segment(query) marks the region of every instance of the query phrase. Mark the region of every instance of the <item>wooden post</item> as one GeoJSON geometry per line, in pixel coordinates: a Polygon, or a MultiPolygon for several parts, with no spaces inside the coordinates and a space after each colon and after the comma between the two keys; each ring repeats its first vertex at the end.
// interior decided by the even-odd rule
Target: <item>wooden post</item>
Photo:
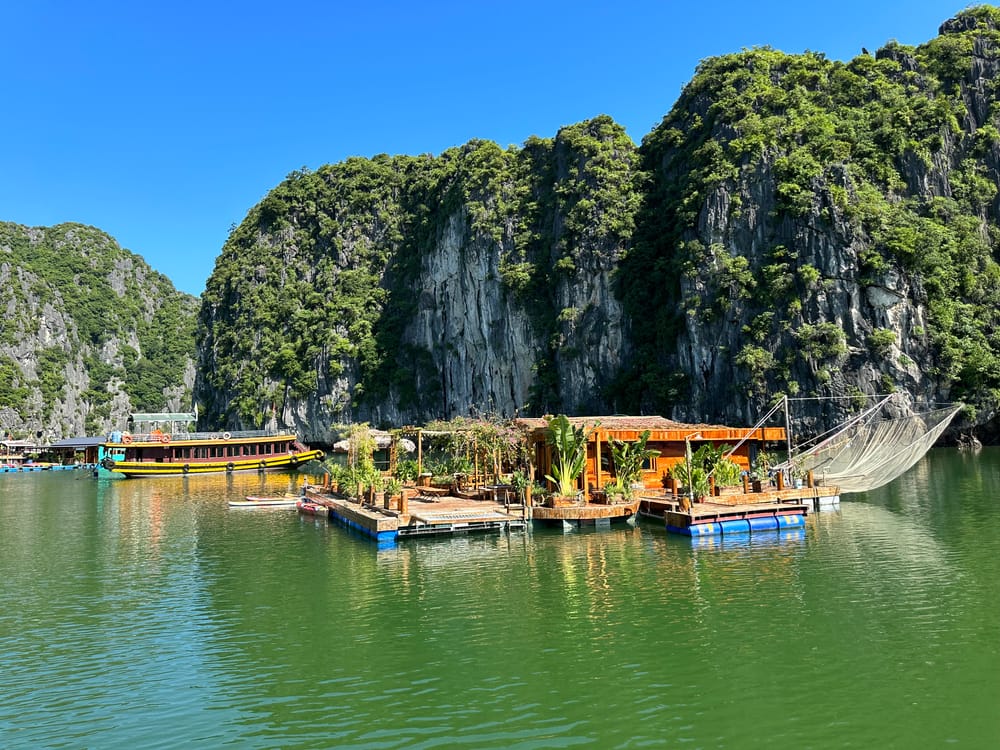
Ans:
{"type": "Polygon", "coordinates": [[[749,477],[745,472],[742,476],[743,494],[749,494],[749,477]]]}
{"type": "Polygon", "coordinates": [[[422,444],[421,435],[422,431],[419,427],[416,431],[417,455],[417,471],[418,477],[422,472],[422,444]]]}
{"type": "Polygon", "coordinates": [[[595,489],[600,490],[602,486],[601,477],[601,436],[599,431],[595,431],[595,489]]]}
{"type": "Polygon", "coordinates": [[[671,494],[676,497],[679,493],[679,484],[677,478],[672,475],[669,480],[671,494]]]}
{"type": "Polygon", "coordinates": [[[777,471],[776,474],[776,487],[779,491],[784,489],[784,475],[783,471],[777,471]]]}
{"type": "Polygon", "coordinates": [[[714,496],[718,495],[715,479],[713,474],[712,476],[709,476],[709,495],[714,496]]]}
{"type": "Polygon", "coordinates": [[[389,462],[389,472],[392,476],[396,474],[398,462],[398,446],[399,436],[398,432],[393,431],[390,435],[389,462]]]}
{"type": "Polygon", "coordinates": [[[815,486],[814,473],[812,469],[807,472],[807,487],[812,488],[816,487],[815,486]]]}

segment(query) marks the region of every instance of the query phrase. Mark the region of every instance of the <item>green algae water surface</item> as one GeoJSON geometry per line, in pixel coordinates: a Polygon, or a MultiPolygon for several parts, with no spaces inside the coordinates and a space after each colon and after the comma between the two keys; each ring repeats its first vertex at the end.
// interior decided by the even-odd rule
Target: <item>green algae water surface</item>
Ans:
{"type": "Polygon", "coordinates": [[[291,490],[302,478],[291,475],[100,481],[72,471],[0,476],[0,746],[6,748],[238,747],[243,748],[557,748],[561,747],[866,748],[995,747],[1000,731],[1000,450],[986,449],[976,456],[936,449],[904,477],[879,491],[845,499],[839,510],[812,515],[804,532],[696,541],[667,535],[659,525],[568,533],[548,531],[408,541],[386,551],[328,522],[277,509],[228,509],[226,500],[291,490]]]}

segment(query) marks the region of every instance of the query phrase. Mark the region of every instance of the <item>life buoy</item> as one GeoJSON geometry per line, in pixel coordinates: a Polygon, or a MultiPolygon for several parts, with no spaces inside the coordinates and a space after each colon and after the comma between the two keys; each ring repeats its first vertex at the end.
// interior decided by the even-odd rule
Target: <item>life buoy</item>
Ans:
{"type": "Polygon", "coordinates": [[[122,434],[122,442],[126,444],[128,444],[132,442],[132,437],[130,433],[126,432],[122,434]]]}
{"type": "Polygon", "coordinates": [[[182,468],[183,473],[187,474],[190,470],[190,465],[188,464],[184,464],[182,468]]]}
{"type": "Polygon", "coordinates": [[[292,467],[296,467],[299,463],[299,459],[297,455],[296,454],[292,454],[289,462],[292,467]]]}
{"type": "Polygon", "coordinates": [[[171,435],[167,434],[163,434],[160,439],[162,443],[166,444],[171,442],[171,435]]]}
{"type": "Polygon", "coordinates": [[[233,462],[229,462],[226,466],[227,473],[228,472],[233,472],[235,467],[233,462]]]}
{"type": "Polygon", "coordinates": [[[266,468],[266,461],[262,460],[260,462],[259,460],[258,468],[262,470],[266,468]]]}
{"type": "Polygon", "coordinates": [[[232,437],[230,432],[225,432],[223,433],[222,434],[222,439],[224,440],[228,440],[232,437]]]}

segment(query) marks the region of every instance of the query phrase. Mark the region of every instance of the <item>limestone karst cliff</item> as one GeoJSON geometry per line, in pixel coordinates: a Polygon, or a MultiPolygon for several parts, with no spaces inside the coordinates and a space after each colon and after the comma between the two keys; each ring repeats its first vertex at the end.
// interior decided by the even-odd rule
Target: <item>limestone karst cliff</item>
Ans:
{"type": "Polygon", "coordinates": [[[996,415],[999,270],[997,264],[1000,157],[997,99],[1000,10],[981,6],[944,24],[937,39],[914,49],[891,43],[872,56],[865,54],[845,64],[814,53],[792,56],[764,48],[705,61],[671,112],[643,142],[643,165],[651,177],[651,213],[640,218],[634,253],[626,262],[627,294],[651,302],[663,312],[655,324],[636,331],[637,372],[654,373],[656,357],[665,357],[663,370],[680,374],[682,397],[674,400],[674,417],[692,419],[706,415],[737,423],[750,421],[775,393],[823,398],[799,409],[815,429],[835,420],[864,395],[903,389],[921,403],[961,401],[970,405],[965,419],[988,426],[996,415]],[[675,333],[665,352],[661,332],[675,333]]]}
{"type": "Polygon", "coordinates": [[[141,258],[125,250],[104,232],[79,224],[64,224],[47,228],[32,227],[0,222],[0,392],[0,426],[4,431],[23,436],[41,434],[44,440],[106,432],[121,428],[131,410],[190,409],[194,372],[194,324],[197,299],[176,291],[168,279],[149,268],[141,258]]]}
{"type": "Polygon", "coordinates": [[[355,159],[307,173],[294,173],[253,210],[228,240],[204,295],[199,329],[200,373],[197,393],[208,414],[246,426],[278,421],[293,424],[314,440],[325,440],[333,423],[364,420],[397,424],[477,412],[512,414],[519,410],[602,411],[621,362],[629,357],[626,315],[613,289],[615,269],[627,248],[640,198],[637,149],[620,126],[602,117],[563,129],[553,140],[533,139],[523,147],[504,150],[489,142],[474,142],[438,156],[355,159]]]}
{"type": "Polygon", "coordinates": [[[891,43],[848,62],[759,48],[704,61],[663,122],[636,149],[620,127],[604,116],[506,150],[482,141],[433,156],[358,159],[288,176],[232,233],[210,282],[201,309],[198,396],[215,418],[244,425],[283,421],[320,440],[335,421],[364,420],[397,424],[466,413],[645,412],[690,419],[749,423],[776,394],[824,397],[800,407],[816,426],[836,419],[868,395],[903,388],[921,402],[961,400],[971,405],[965,419],[986,426],[995,414],[1000,368],[998,345],[997,187],[1000,150],[996,100],[999,11],[980,6],[945,23],[938,37],[916,48],[891,43]]]}
{"type": "MultiPolygon", "coordinates": [[[[291,426],[312,443],[329,442],[336,423],[360,421],[397,425],[466,414],[645,413],[692,421],[751,423],[778,394],[817,399],[795,406],[810,429],[833,423],[873,394],[903,389],[918,403],[961,401],[969,406],[953,430],[973,429],[995,441],[1000,387],[1000,106],[1000,9],[981,5],[943,23],[938,36],[915,48],[894,42],[849,61],[758,48],[704,60],[663,121],[637,145],[605,115],[508,148],[477,140],[437,155],[357,158],[291,174],[246,215],[224,244],[206,288],[197,320],[194,397],[211,427],[291,426]]],[[[28,306],[25,320],[45,319],[32,344],[5,326],[0,372],[14,385],[2,405],[24,425],[56,421],[105,425],[125,409],[124,394],[152,393],[180,401],[193,373],[174,343],[161,349],[174,358],[164,366],[155,347],[117,333],[109,343],[95,333],[68,370],[51,344],[74,320],[42,313],[52,291],[28,306]],[[174,379],[153,386],[144,362],[174,379]],[[62,394],[50,372],[63,373],[74,386],[62,394]],[[111,389],[88,393],[82,372],[111,389]],[[35,365],[27,349],[49,351],[35,365]]],[[[0,271],[29,289],[12,250],[48,231],[19,228],[0,256],[0,271]]],[[[129,313],[149,324],[149,307],[129,313]]]]}

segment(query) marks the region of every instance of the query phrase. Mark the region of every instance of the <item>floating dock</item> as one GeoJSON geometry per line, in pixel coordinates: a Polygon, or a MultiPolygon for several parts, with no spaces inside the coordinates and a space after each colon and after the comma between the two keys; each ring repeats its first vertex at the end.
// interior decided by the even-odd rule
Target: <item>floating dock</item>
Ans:
{"type": "Polygon", "coordinates": [[[88,466],[76,465],[69,465],[41,463],[39,464],[30,464],[16,465],[6,464],[0,465],[0,473],[24,473],[46,471],[63,471],[89,468],[88,466]]]}
{"type": "Polygon", "coordinates": [[[794,488],[752,493],[733,493],[711,496],[687,509],[683,498],[673,495],[643,498],[639,512],[644,516],[664,519],[666,531],[693,537],[699,536],[744,534],[804,527],[807,512],[839,503],[839,488],[817,486],[805,488],[794,488]]]}
{"type": "Polygon", "coordinates": [[[511,506],[487,500],[474,500],[438,495],[419,495],[403,504],[402,509],[392,509],[360,503],[328,492],[319,487],[305,486],[304,493],[309,500],[326,507],[329,520],[355,530],[383,545],[394,544],[401,539],[425,536],[480,532],[498,532],[525,529],[527,522],[522,509],[519,513],[511,512],[511,506]]]}
{"type": "Polygon", "coordinates": [[[582,527],[586,526],[607,527],[614,523],[634,523],[640,501],[638,498],[626,503],[576,503],[552,507],[547,505],[533,506],[530,511],[532,521],[546,525],[561,525],[565,528],[582,527]]]}

